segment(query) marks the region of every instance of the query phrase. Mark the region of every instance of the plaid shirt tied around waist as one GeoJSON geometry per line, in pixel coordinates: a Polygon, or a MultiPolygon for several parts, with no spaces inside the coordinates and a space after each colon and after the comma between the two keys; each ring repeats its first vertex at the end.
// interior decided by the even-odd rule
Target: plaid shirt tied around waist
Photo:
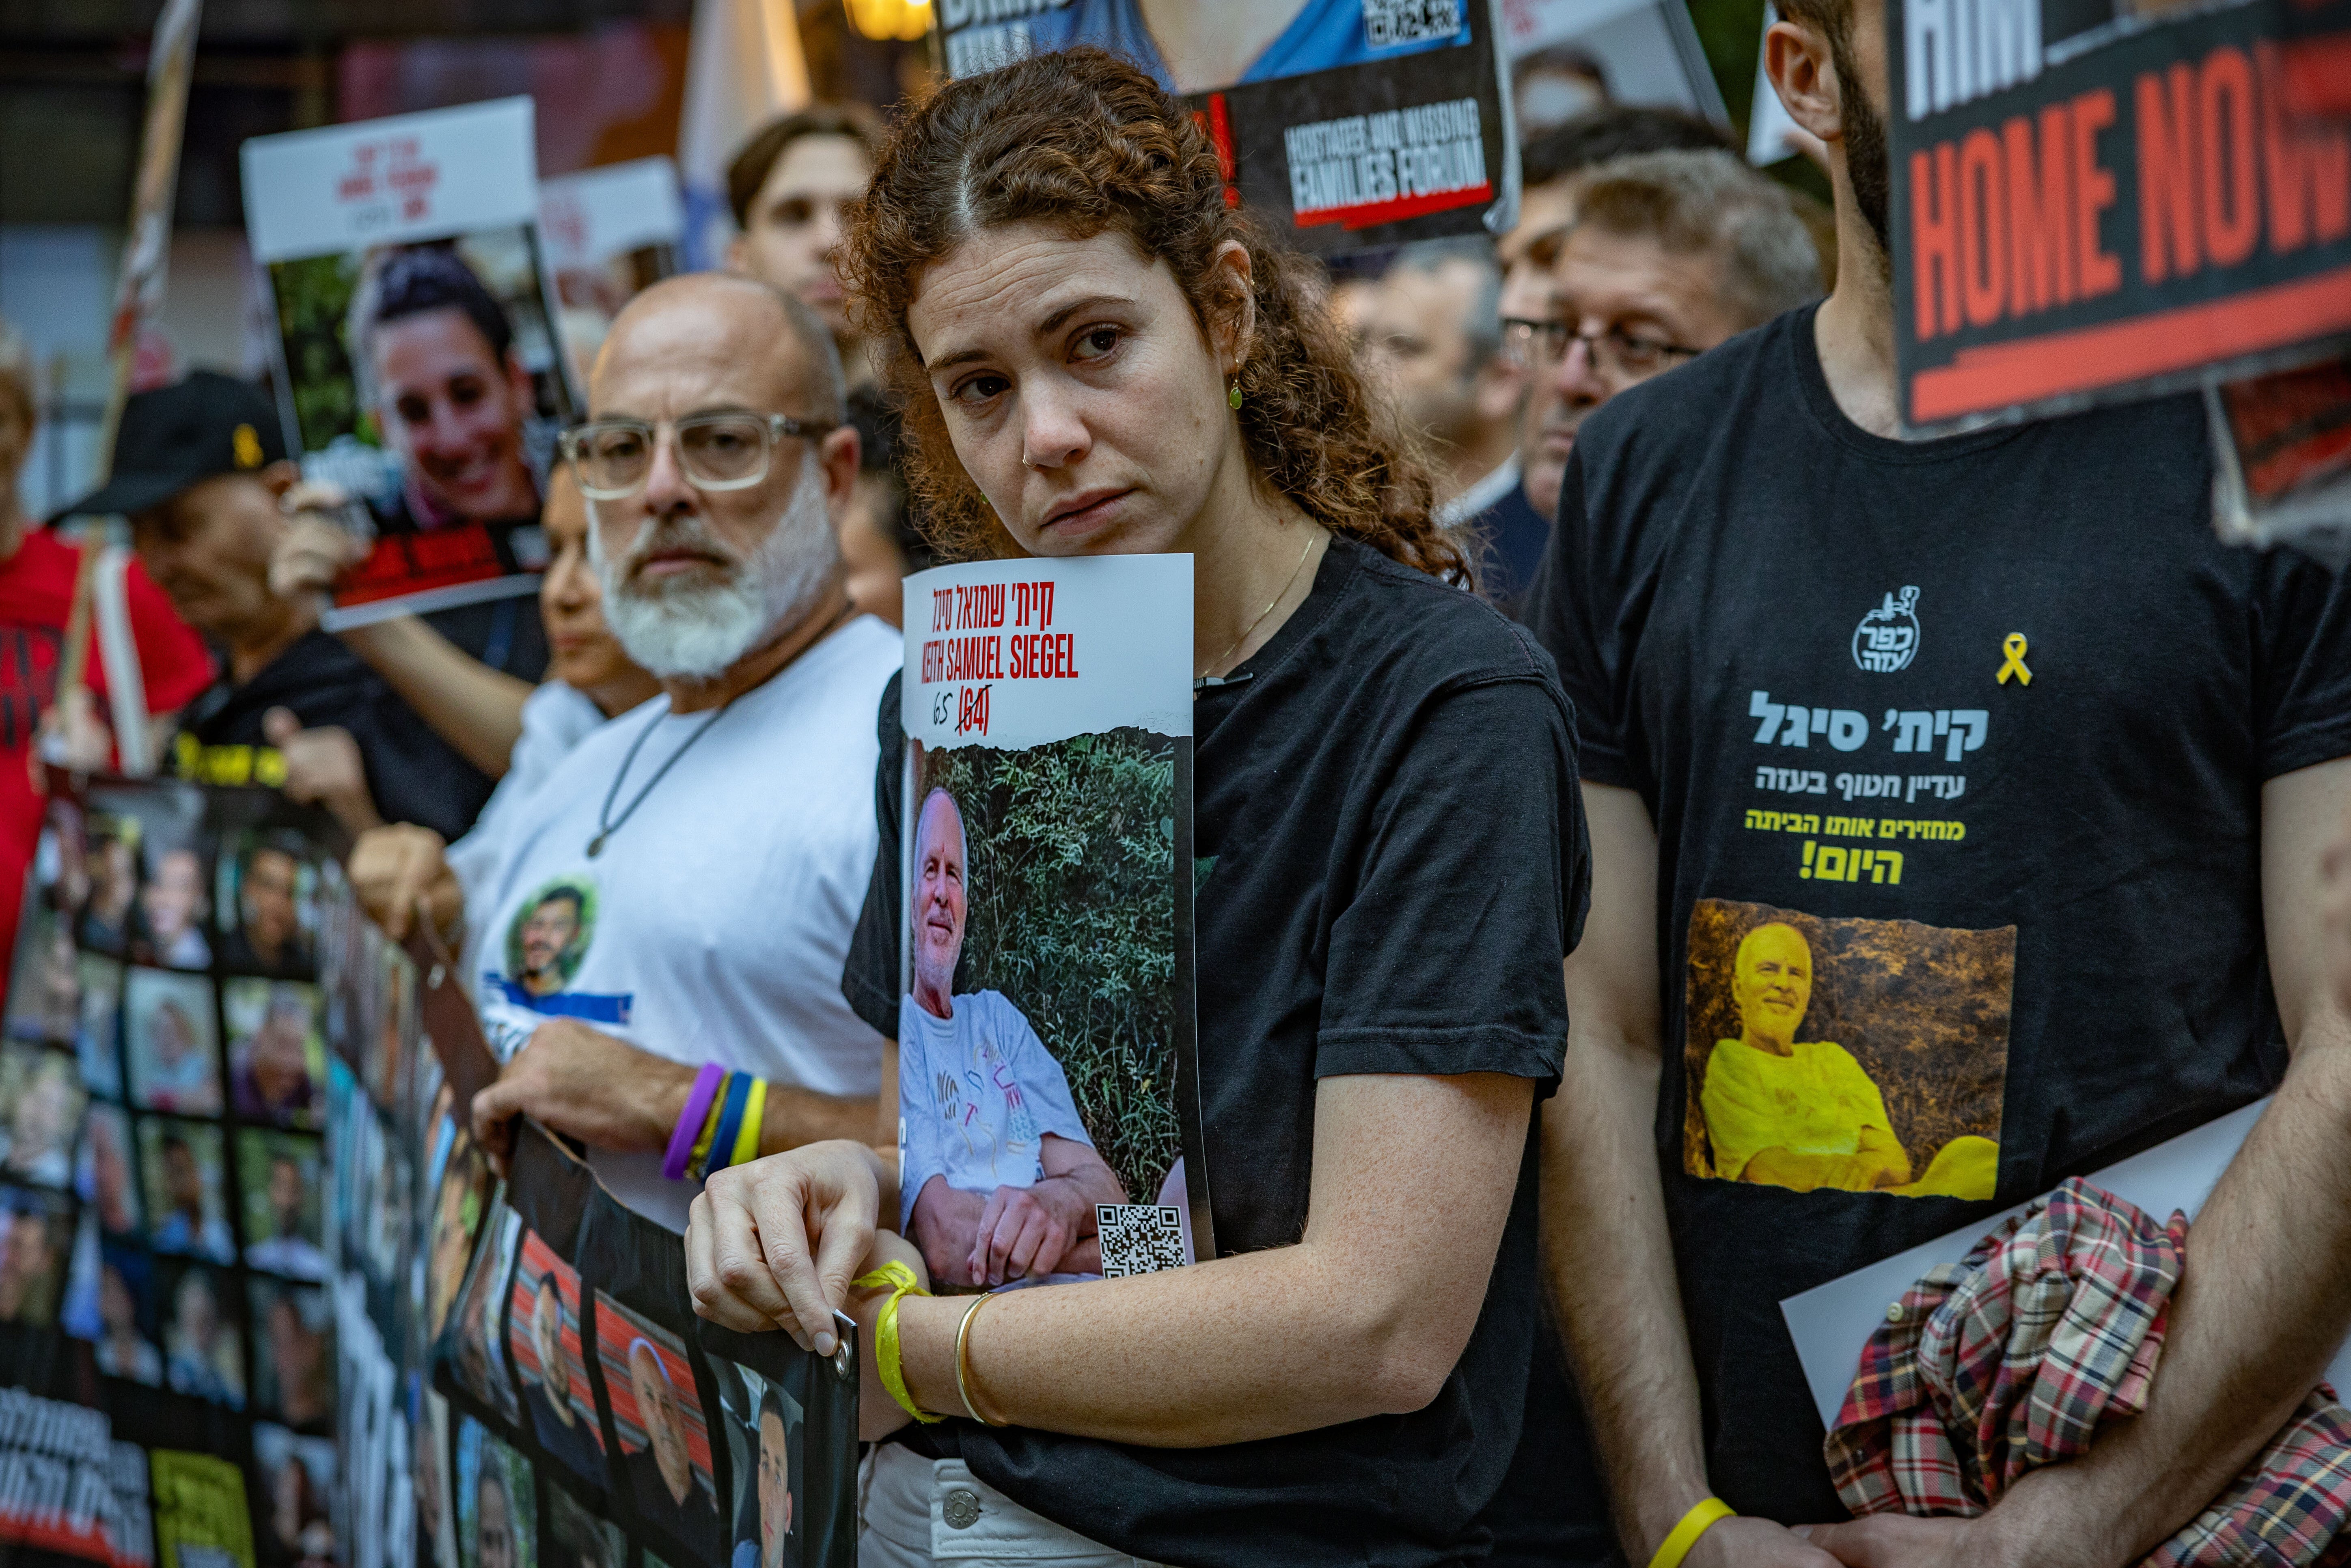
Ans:
{"type": "MultiPolygon", "coordinates": [[[[2030,1469],[2083,1455],[2104,1418],[2140,1414],[2162,1349],[2170,1299],[2182,1273],[2188,1222],[2181,1213],[2161,1226],[2135,1207],[2076,1179],[1980,1240],[1962,1262],[1936,1266],[1894,1305],[1867,1345],[1823,1451],[1842,1501],[1856,1515],[1899,1511],[1919,1516],[1981,1514],[2030,1469]]],[[[2351,1416],[2323,1383],[2301,1404],[2287,1425],[2196,1520],[2143,1560],[2150,1568],[2241,1568],[2246,1564],[2351,1565],[2351,1532],[2334,1544],[2351,1511],[2351,1416]]]]}

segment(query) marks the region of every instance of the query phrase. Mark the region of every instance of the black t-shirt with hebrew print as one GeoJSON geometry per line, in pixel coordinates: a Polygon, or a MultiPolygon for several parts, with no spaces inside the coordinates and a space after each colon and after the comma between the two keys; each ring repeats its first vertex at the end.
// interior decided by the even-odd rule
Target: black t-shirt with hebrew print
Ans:
{"type": "Polygon", "coordinates": [[[1639,792],[1658,830],[1665,1075],[1656,1129],[1716,1490],[1737,1508],[1791,1521],[1838,1517],[1815,1412],[1779,1303],[2243,1105],[2278,1083],[2284,1044],[2266,979],[2258,852],[2261,788],[2270,778],[2351,753],[2351,602],[2329,573],[2292,555],[2227,549],[2214,540],[2206,428],[2195,399],[2172,399],[1920,443],[1875,438],[1844,418],[1828,391],[1807,308],[1784,317],[1614,400],[1583,427],[1530,622],[1556,658],[1579,714],[1583,777],[1639,792]]]}
{"type": "MultiPolygon", "coordinates": [[[[1328,1075],[1494,1072],[1531,1078],[1547,1096],[1560,1075],[1567,1024],[1559,964],[1579,930],[1590,881],[1569,707],[1534,640],[1484,603],[1342,537],[1328,551],[1307,599],[1231,683],[1202,692],[1195,705],[1195,919],[1203,1127],[1216,1240],[1224,1256],[1296,1243],[1307,1220],[1316,1085],[1328,1075]]],[[[1499,1490],[1517,1446],[1536,1325],[1535,1155],[1531,1137],[1480,1319],[1453,1375],[1425,1409],[1270,1439],[1209,1449],[1152,1449],[957,1421],[902,1434],[924,1453],[957,1452],[980,1478],[1047,1518],[1140,1558],[1187,1564],[1441,1564],[1483,1556],[1489,1537],[1476,1516],[1499,1490]]],[[[900,691],[894,679],[883,698],[877,870],[843,975],[843,993],[866,1021],[894,1036],[898,1020],[900,691]]]]}

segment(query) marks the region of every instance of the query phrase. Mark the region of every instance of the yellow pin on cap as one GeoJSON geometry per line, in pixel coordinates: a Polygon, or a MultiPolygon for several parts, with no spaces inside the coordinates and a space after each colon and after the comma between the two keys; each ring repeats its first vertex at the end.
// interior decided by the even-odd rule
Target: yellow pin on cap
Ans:
{"type": "Polygon", "coordinates": [[[240,422],[234,430],[232,441],[234,461],[239,470],[253,470],[262,466],[265,455],[256,431],[252,424],[240,422]]]}

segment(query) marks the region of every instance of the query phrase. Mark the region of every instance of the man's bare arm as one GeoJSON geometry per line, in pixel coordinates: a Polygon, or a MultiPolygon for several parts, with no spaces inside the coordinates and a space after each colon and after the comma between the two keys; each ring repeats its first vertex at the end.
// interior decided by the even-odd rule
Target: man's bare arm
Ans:
{"type": "MultiPolygon", "coordinates": [[[[618,1152],[662,1152],[689,1096],[697,1069],[643,1051],[576,1020],[558,1018],[538,1026],[527,1045],[507,1063],[498,1081],[476,1096],[472,1110],[475,1136],[486,1150],[502,1157],[510,1146],[512,1118],[528,1114],[555,1132],[577,1138],[591,1148],[618,1152]]],[[[836,1137],[862,1138],[875,1125],[875,1101],[868,1096],[836,1096],[771,1083],[761,1127],[759,1150],[764,1155],[836,1137]]]]}
{"type": "MultiPolygon", "coordinates": [[[[1562,1085],[1543,1108],[1542,1266],[1608,1478],[1618,1532],[1632,1563],[1646,1563],[1681,1515],[1708,1494],[1697,1382],[1687,1338],[1665,1217],[1653,1131],[1662,1067],[1655,835],[1643,803],[1629,790],[1586,784],[1582,788],[1593,846],[1593,899],[1581,945],[1564,965],[1572,1030],[1562,1085]]],[[[1724,1520],[1703,1536],[1687,1563],[1821,1565],[1832,1561],[1767,1521],[1724,1520]]]]}
{"type": "Polygon", "coordinates": [[[2060,1564],[2110,1568],[2135,1562],[2196,1516],[2278,1429],[2317,1381],[2351,1324],[2351,1025],[2332,990],[2323,921],[2322,849],[2351,804],[2351,758],[2274,778],[2262,790],[2263,899],[2271,975],[2293,1057],[2283,1084],[2198,1216],[2189,1240],[2187,1269],[2172,1301],[2165,1349],[2142,1416],[2107,1428],[2085,1458],[2028,1476],[1999,1507],[1956,1532],[1940,1521],[1872,1521],[1815,1532],[1814,1538],[1851,1562],[2060,1564]]]}
{"type": "Polygon", "coordinates": [[[339,634],[443,740],[491,778],[503,777],[521,730],[521,709],[532,690],[530,684],[472,658],[420,618],[402,615],[339,634]]]}
{"type": "Polygon", "coordinates": [[[2351,801],[2351,758],[2279,776],[2262,788],[2262,885],[2270,971],[2292,1055],[2284,1083],[2200,1212],[2189,1240],[2187,1269],[2172,1303],[2170,1329],[2145,1414],[2118,1427],[2071,1469],[2083,1505],[2074,1516],[2104,1524],[2101,1563],[2134,1562],[2193,1517],[2274,1433],[2317,1381],[2351,1324],[2351,1026],[2332,993],[2323,940],[2321,850],[2351,801]]]}
{"type": "MultiPolygon", "coordinates": [[[[449,745],[494,779],[504,775],[520,731],[520,710],[531,685],[479,662],[416,616],[401,616],[340,632],[340,639],[376,671],[449,745]]],[[[332,520],[344,497],[329,487],[305,484],[280,500],[290,514],[287,527],[273,551],[269,576],[272,592],[283,597],[315,599],[322,607],[341,573],[367,558],[370,546],[332,520]]]]}

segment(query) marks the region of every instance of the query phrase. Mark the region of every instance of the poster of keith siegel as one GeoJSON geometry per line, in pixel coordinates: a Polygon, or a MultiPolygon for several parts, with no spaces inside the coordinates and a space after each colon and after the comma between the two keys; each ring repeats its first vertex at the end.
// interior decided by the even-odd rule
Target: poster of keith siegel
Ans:
{"type": "Polygon", "coordinates": [[[935,1287],[967,1290],[1147,1272],[1214,1254],[1199,1125],[1192,978],[1191,561],[1189,556],[988,562],[938,568],[906,580],[901,846],[904,912],[898,1035],[902,1231],[930,1259],[935,1287]],[[1058,1227],[1020,1222],[1046,1194],[1058,1227]]]}

